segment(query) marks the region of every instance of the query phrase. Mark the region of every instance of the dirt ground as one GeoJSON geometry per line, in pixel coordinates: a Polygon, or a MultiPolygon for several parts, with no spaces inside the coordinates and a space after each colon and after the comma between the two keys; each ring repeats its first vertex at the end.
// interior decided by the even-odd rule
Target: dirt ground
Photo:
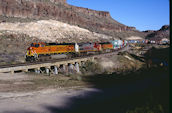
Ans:
{"type": "Polygon", "coordinates": [[[37,75],[33,73],[28,73],[30,74],[24,73],[18,73],[12,74],[7,73],[3,74],[0,74],[0,91],[1,93],[5,92],[9,93],[8,92],[12,93],[19,92],[25,92],[40,91],[44,89],[44,90],[49,89],[65,88],[77,87],[77,86],[81,87],[83,86],[87,86],[87,84],[81,81],[77,80],[77,75],[73,75],[69,76],[61,75],[56,76],[54,75],[50,76],[46,75],[37,75]],[[74,77],[71,77],[72,76],[74,77]]]}

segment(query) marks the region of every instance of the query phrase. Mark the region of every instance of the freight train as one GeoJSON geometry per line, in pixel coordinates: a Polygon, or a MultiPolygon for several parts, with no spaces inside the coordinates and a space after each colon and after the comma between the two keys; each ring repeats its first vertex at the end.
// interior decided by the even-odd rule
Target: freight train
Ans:
{"type": "Polygon", "coordinates": [[[27,50],[26,56],[25,59],[27,61],[33,62],[35,61],[51,59],[54,56],[62,56],[62,58],[68,58],[80,56],[84,56],[92,54],[99,54],[103,53],[110,52],[117,50],[124,47],[127,43],[126,41],[118,40],[113,40],[113,41],[98,43],[46,43],[42,42],[38,43],[32,43],[28,49],[27,50]]]}

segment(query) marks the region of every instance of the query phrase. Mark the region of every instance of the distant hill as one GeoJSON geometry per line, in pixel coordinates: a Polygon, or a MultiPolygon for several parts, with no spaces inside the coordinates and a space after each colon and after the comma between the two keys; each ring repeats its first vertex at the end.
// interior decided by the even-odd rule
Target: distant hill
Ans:
{"type": "Polygon", "coordinates": [[[170,26],[169,25],[165,25],[163,26],[158,30],[157,31],[147,30],[149,31],[145,31],[143,32],[147,34],[146,39],[150,39],[155,38],[153,39],[157,38],[156,39],[168,38],[169,40],[170,36],[169,37],[170,33],[170,26]]]}

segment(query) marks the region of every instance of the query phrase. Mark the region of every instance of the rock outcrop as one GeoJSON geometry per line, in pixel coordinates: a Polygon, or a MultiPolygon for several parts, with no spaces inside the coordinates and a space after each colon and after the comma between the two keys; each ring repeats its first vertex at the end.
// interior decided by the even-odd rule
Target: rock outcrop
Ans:
{"type": "Polygon", "coordinates": [[[169,25],[166,25],[162,26],[159,30],[155,31],[144,31],[146,34],[147,32],[147,34],[146,38],[149,39],[153,38],[156,39],[168,38],[169,40],[170,34],[170,26],[169,25]]]}
{"type": "MultiPolygon", "coordinates": [[[[118,22],[111,18],[109,12],[101,11],[97,11],[86,8],[77,7],[70,5],[66,3],[66,0],[0,0],[0,16],[7,17],[17,17],[25,19],[27,18],[36,19],[52,19],[64,22],[69,24],[76,25],[80,27],[88,29],[91,31],[105,34],[113,36],[117,35],[114,33],[125,32],[134,32],[139,35],[139,32],[133,27],[126,26],[118,22]]],[[[0,21],[4,21],[5,20],[0,20],[0,21]]],[[[117,37],[121,37],[119,36],[117,36],[117,37]]]]}

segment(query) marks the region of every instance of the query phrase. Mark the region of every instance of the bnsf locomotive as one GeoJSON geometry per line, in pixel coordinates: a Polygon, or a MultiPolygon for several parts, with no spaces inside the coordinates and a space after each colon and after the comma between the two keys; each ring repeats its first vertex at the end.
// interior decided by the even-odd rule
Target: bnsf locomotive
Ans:
{"type": "Polygon", "coordinates": [[[27,50],[26,57],[26,61],[32,61],[30,62],[41,60],[51,59],[53,55],[54,56],[56,55],[59,56],[64,56],[68,58],[79,56],[83,56],[91,54],[102,53],[107,52],[111,52],[118,49],[122,48],[126,45],[125,41],[119,40],[114,40],[114,41],[99,43],[46,43],[42,42],[38,43],[32,43],[30,47],[27,50]]]}

